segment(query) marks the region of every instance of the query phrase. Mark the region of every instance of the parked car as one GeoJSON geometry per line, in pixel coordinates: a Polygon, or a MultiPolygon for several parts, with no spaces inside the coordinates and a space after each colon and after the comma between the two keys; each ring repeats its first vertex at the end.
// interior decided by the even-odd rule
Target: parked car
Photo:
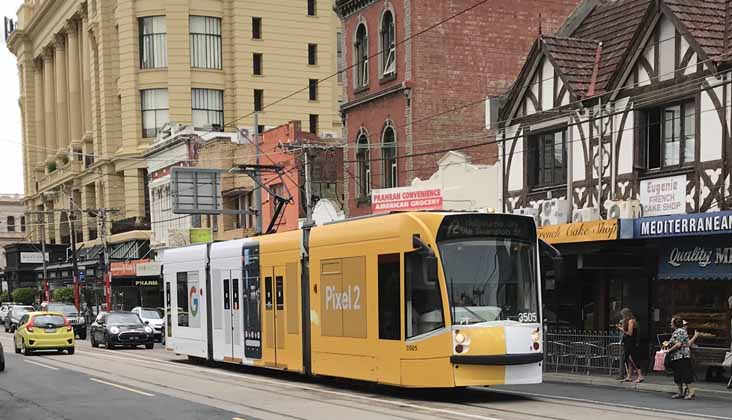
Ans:
{"type": "Polygon", "coordinates": [[[164,339],[163,330],[164,322],[163,315],[158,309],[152,308],[146,308],[137,306],[130,311],[139,316],[143,322],[149,325],[153,328],[155,340],[160,342],[164,344],[164,339]]]}
{"type": "Polygon", "coordinates": [[[4,371],[5,369],[5,365],[4,352],[3,347],[1,342],[0,344],[0,372],[4,371]]]}
{"type": "Polygon", "coordinates": [[[1,303],[0,304],[0,323],[4,323],[6,317],[9,310],[10,306],[14,305],[18,305],[18,303],[12,302],[3,302],[1,303]]]}
{"type": "Polygon", "coordinates": [[[85,340],[87,336],[87,327],[85,318],[78,311],[75,305],[59,302],[47,302],[42,305],[42,310],[45,311],[62,313],[69,321],[73,328],[75,335],[79,337],[80,340],[85,340]]]}
{"type": "Polygon", "coordinates": [[[60,352],[66,350],[70,355],[75,353],[75,346],[73,328],[63,314],[58,312],[29,312],[22,315],[14,336],[14,345],[16,353],[22,353],[28,356],[34,351],[39,350],[56,350],[60,352]]]}
{"type": "Polygon", "coordinates": [[[135,347],[139,345],[144,345],[148,349],[154,348],[154,331],[152,327],[144,323],[138,315],[132,312],[115,311],[100,313],[90,327],[90,339],[92,347],[97,347],[103,343],[107,349],[112,349],[117,346],[124,346],[135,347]]]}
{"type": "Polygon", "coordinates": [[[4,323],[5,332],[14,332],[16,329],[20,320],[24,314],[30,312],[34,312],[35,310],[34,306],[24,305],[11,305],[9,309],[6,317],[4,323]]]}

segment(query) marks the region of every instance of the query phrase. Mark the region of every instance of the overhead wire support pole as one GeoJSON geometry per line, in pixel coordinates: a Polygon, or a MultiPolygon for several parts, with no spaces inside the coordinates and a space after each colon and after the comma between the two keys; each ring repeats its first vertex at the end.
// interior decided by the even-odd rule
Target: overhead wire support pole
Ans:
{"type": "MultiPolygon", "coordinates": [[[[258,168],[260,163],[260,138],[259,127],[258,112],[254,112],[254,132],[255,154],[255,165],[257,168],[254,174],[254,180],[257,186],[261,186],[261,172],[258,168]]],[[[255,231],[256,235],[261,235],[263,222],[262,217],[262,199],[261,188],[255,188],[254,195],[256,212],[255,231]]]]}

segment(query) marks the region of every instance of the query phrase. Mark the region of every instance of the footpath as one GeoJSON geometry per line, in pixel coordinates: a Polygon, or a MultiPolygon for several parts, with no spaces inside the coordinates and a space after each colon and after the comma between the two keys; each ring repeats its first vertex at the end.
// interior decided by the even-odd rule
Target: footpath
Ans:
{"type": "MultiPolygon", "coordinates": [[[[616,376],[600,375],[588,375],[580,373],[561,373],[545,372],[544,377],[544,382],[551,383],[583,384],[592,386],[622,388],[629,390],[645,392],[660,392],[672,394],[677,393],[677,387],[674,383],[671,375],[652,373],[647,374],[643,383],[625,382],[620,381],[616,376]]],[[[727,382],[714,382],[698,381],[693,384],[696,391],[697,397],[708,397],[726,399],[732,401],[732,389],[727,389],[727,382]]]]}

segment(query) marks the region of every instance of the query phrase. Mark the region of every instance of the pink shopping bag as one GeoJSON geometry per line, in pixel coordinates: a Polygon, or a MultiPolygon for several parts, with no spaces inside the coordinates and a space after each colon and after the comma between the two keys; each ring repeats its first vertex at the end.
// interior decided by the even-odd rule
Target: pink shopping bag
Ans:
{"type": "Polygon", "coordinates": [[[654,371],[661,372],[665,371],[665,363],[664,365],[665,357],[667,352],[664,350],[660,350],[655,353],[654,360],[654,371]]]}

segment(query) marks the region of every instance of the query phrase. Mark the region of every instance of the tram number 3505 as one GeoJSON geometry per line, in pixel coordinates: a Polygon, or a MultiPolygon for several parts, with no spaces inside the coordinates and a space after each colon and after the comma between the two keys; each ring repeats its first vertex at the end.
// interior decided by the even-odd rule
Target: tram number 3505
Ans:
{"type": "Polygon", "coordinates": [[[533,312],[527,312],[525,313],[520,313],[518,317],[518,321],[522,323],[532,323],[537,322],[537,313],[533,312]]]}

